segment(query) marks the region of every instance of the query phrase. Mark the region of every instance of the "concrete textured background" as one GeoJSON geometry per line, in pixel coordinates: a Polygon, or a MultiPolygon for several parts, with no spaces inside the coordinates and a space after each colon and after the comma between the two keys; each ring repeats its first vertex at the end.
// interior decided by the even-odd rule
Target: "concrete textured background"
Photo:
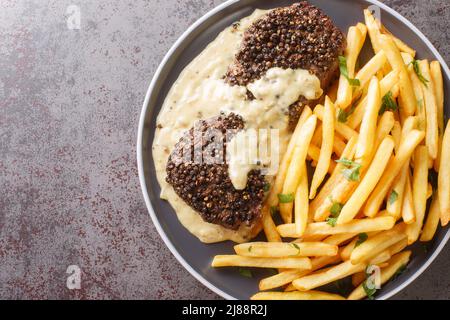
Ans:
{"type": "MultiPolygon", "coordinates": [[[[0,0],[0,273],[0,299],[215,299],[219,298],[188,274],[166,248],[153,226],[144,204],[138,181],[135,157],[136,129],[143,99],[153,73],[167,50],[188,26],[209,10],[224,1],[218,0],[137,0],[129,1],[91,0],[0,0]],[[81,30],[69,30],[66,25],[66,7],[75,3],[81,8],[81,30]],[[80,290],[67,290],[66,285],[68,265],[79,265],[82,271],[82,285],[80,290]]],[[[408,18],[429,37],[446,61],[450,61],[450,36],[447,23],[450,19],[450,3],[446,0],[385,0],[388,4],[408,18]]],[[[446,246],[440,256],[422,276],[395,298],[400,299],[449,299],[450,246],[446,246]]]]}

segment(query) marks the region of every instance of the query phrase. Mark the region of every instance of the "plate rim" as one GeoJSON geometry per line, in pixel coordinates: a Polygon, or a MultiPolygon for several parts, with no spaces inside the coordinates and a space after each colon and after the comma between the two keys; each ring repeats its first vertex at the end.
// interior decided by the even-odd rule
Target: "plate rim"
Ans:
{"type": "MultiPolygon", "coordinates": [[[[153,91],[164,67],[174,52],[178,47],[188,36],[194,30],[207,19],[231,5],[241,0],[228,0],[212,9],[198,19],[186,29],[170,48],[156,69],[146,93],[139,119],[136,149],[138,172],[141,189],[147,209],[154,225],[165,244],[178,261],[192,276],[209,289],[223,298],[229,300],[238,300],[214,285],[194,269],[187,262],[178,251],[167,236],[160,223],[155,213],[149,197],[144,174],[144,166],[142,154],[143,144],[142,146],[145,123],[145,117],[153,91]]],[[[377,0],[363,0],[369,4],[375,5],[379,7],[392,15],[403,23],[419,37],[432,52],[440,63],[443,70],[450,80],[450,71],[445,61],[438,51],[427,37],[412,23],[395,10],[377,0]]],[[[434,252],[425,262],[421,267],[416,270],[413,274],[398,286],[386,293],[377,297],[376,300],[386,300],[399,292],[405,288],[421,275],[437,257],[447,243],[450,237],[450,227],[434,252]]]]}

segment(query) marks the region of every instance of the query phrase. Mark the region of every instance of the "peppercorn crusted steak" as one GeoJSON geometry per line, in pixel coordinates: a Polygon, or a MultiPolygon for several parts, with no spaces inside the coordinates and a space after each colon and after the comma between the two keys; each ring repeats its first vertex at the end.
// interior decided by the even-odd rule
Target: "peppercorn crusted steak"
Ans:
{"type": "MultiPolygon", "coordinates": [[[[306,69],[318,77],[321,83],[321,88],[325,90],[338,74],[339,67],[338,56],[343,54],[345,47],[345,36],[321,10],[305,1],[291,6],[273,9],[252,24],[244,34],[243,40],[234,62],[229,68],[224,79],[230,84],[244,86],[262,77],[268,69],[275,67],[297,69],[306,69]]],[[[312,107],[316,101],[310,101],[300,96],[298,101],[289,107],[289,118],[291,126],[295,125],[304,106],[308,104],[312,107]]]]}
{"type": "Polygon", "coordinates": [[[262,206],[264,202],[266,181],[270,181],[270,177],[265,177],[260,171],[249,166],[238,172],[239,177],[246,177],[245,189],[237,189],[229,175],[235,173],[233,166],[226,163],[227,145],[236,134],[248,128],[255,129],[276,128],[280,133],[280,142],[290,136],[288,121],[291,127],[295,125],[304,105],[308,104],[313,107],[316,100],[320,95],[338,73],[338,56],[343,53],[345,44],[344,36],[324,13],[306,2],[302,2],[288,7],[275,9],[267,12],[255,11],[250,20],[246,17],[233,27],[226,30],[196,58],[180,77],[165,102],[163,116],[159,115],[159,120],[166,120],[156,132],[158,139],[154,146],[158,172],[164,167],[166,174],[164,184],[172,185],[175,197],[165,188],[169,201],[176,206],[180,221],[203,242],[214,242],[231,239],[241,242],[253,237],[261,225],[262,206]],[[169,143],[171,129],[180,129],[184,132],[182,138],[169,143]],[[223,136],[208,135],[209,131],[222,132],[223,136]],[[179,206],[179,199],[190,208],[179,206]],[[220,164],[209,160],[224,159],[220,164]],[[195,139],[200,131],[203,139],[195,139]],[[235,56],[228,54],[238,48],[235,56]],[[223,142],[219,147],[214,147],[217,142],[223,142]]]}
{"type": "Polygon", "coordinates": [[[232,132],[236,133],[244,128],[244,120],[238,115],[232,113],[227,116],[223,114],[206,120],[199,120],[178,142],[169,158],[166,169],[167,173],[166,181],[172,185],[177,195],[200,214],[204,221],[220,225],[226,228],[236,230],[244,223],[248,226],[252,226],[261,218],[261,210],[264,193],[265,180],[258,170],[249,171],[247,187],[242,190],[235,190],[228,174],[228,166],[226,162],[220,163],[214,163],[213,159],[225,160],[227,144],[235,134],[225,134],[232,132]],[[222,140],[218,145],[216,140],[217,135],[209,135],[208,132],[220,132],[222,140]],[[193,137],[200,133],[203,139],[193,137]],[[200,159],[195,155],[202,155],[200,159]],[[185,152],[189,153],[187,158],[185,152]]]}

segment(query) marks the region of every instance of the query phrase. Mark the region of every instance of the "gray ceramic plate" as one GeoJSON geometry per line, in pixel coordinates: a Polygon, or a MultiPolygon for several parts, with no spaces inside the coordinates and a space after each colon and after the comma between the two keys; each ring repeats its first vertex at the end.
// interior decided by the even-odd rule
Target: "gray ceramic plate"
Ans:
{"type": "MultiPolygon", "coordinates": [[[[256,292],[259,278],[271,274],[266,271],[256,271],[253,278],[245,278],[232,268],[212,269],[210,264],[212,257],[217,254],[232,253],[232,243],[228,242],[208,245],[202,243],[188,232],[178,221],[174,211],[168,203],[159,199],[160,188],[156,178],[151,152],[156,118],[168,91],[184,67],[203,50],[206,45],[216,37],[219,32],[236,21],[250,14],[256,8],[268,9],[288,5],[294,2],[285,0],[232,0],[221,5],[204,16],[195,23],[180,37],[167,54],[156,72],[146,95],[140,119],[137,146],[137,156],[140,180],[145,201],[154,224],[167,246],[184,267],[203,284],[226,299],[247,299],[256,292]]],[[[446,104],[445,108],[447,119],[450,111],[450,72],[442,58],[426,37],[409,22],[393,10],[376,1],[368,0],[311,0],[310,2],[325,11],[344,32],[351,25],[363,20],[363,9],[374,4],[381,8],[382,22],[400,38],[415,48],[419,58],[436,59],[440,61],[443,67],[446,104]]],[[[435,239],[428,243],[425,248],[419,244],[413,248],[413,257],[406,271],[394,280],[383,286],[377,295],[377,299],[387,299],[408,285],[426,269],[442,249],[450,236],[450,229],[438,229],[435,239]]],[[[370,54],[367,47],[364,54],[370,54]]]]}

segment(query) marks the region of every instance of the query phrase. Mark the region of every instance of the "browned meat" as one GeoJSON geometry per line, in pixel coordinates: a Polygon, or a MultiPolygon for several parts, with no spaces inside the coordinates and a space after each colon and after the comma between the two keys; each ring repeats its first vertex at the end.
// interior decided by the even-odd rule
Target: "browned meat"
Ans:
{"type": "Polygon", "coordinates": [[[205,120],[199,120],[181,139],[176,145],[174,150],[170,156],[166,169],[167,173],[167,182],[172,185],[175,191],[185,202],[199,213],[205,221],[221,225],[230,229],[238,229],[242,222],[251,227],[260,219],[262,203],[264,196],[265,179],[258,170],[252,170],[248,175],[247,187],[243,190],[236,190],[233,186],[228,174],[228,165],[224,163],[214,163],[214,159],[225,159],[227,142],[240,130],[244,129],[244,120],[239,116],[231,113],[227,116],[223,115],[205,120]],[[222,134],[220,144],[216,144],[218,139],[212,130],[219,130],[222,134]],[[227,130],[233,130],[234,134],[225,134],[227,130]],[[198,132],[201,132],[203,139],[198,139],[198,132]],[[199,159],[198,154],[204,155],[199,159]]]}
{"type": "MultiPolygon", "coordinates": [[[[229,68],[225,76],[226,81],[233,85],[246,85],[260,78],[268,69],[275,67],[296,69],[300,68],[308,70],[320,79],[322,89],[326,90],[330,83],[338,74],[338,56],[343,54],[345,47],[345,36],[332,22],[330,18],[319,9],[304,1],[288,7],[278,8],[272,10],[252,24],[246,31],[239,51],[236,55],[234,63],[229,68]]],[[[299,101],[289,107],[290,122],[295,125],[303,106],[307,104],[314,105],[314,101],[307,101],[304,97],[299,97],[299,101]]]]}

